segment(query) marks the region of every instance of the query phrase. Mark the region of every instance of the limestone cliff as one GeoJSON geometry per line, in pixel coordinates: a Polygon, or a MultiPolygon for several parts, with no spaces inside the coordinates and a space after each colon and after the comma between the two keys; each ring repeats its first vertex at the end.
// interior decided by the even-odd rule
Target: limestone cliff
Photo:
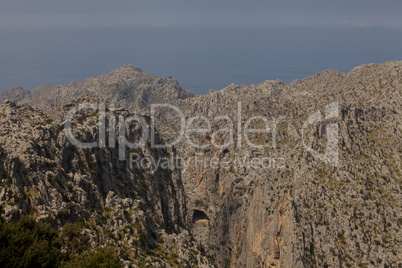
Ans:
{"type": "MultiPolygon", "coordinates": [[[[147,265],[165,267],[177,266],[190,267],[197,265],[209,267],[208,260],[200,254],[198,245],[193,241],[186,225],[186,202],[179,170],[171,169],[158,170],[153,173],[137,169],[125,160],[119,160],[118,149],[112,147],[85,149],[73,145],[66,136],[64,121],[66,112],[79,103],[100,102],[96,99],[84,98],[60,108],[50,116],[26,105],[18,105],[7,100],[0,107],[0,173],[1,181],[0,202],[2,210],[2,217],[8,221],[15,221],[22,215],[29,215],[40,221],[49,221],[62,229],[65,224],[80,221],[84,227],[83,233],[90,237],[88,243],[94,248],[101,245],[111,245],[116,249],[123,264],[136,266],[147,265]]],[[[83,142],[90,142],[99,139],[99,122],[98,111],[91,109],[83,109],[76,113],[72,121],[73,127],[73,136],[83,142]]],[[[140,155],[152,157],[164,157],[168,151],[154,151],[147,145],[135,151],[140,155]]],[[[135,139],[139,134],[138,123],[126,126],[127,139],[135,139]]],[[[113,115],[128,116],[128,111],[120,109],[113,115]]]]}
{"type": "MultiPolygon", "coordinates": [[[[243,86],[232,85],[220,91],[211,91],[207,95],[174,102],[188,118],[200,115],[207,117],[215,130],[229,127],[227,121],[213,119],[219,116],[227,116],[233,120],[234,130],[234,144],[225,148],[217,148],[214,143],[222,145],[230,140],[229,134],[222,132],[214,136],[214,129],[208,135],[191,136],[194,143],[206,145],[204,149],[196,149],[184,141],[177,145],[179,153],[192,159],[183,177],[189,212],[202,210],[209,219],[209,226],[202,228],[194,226],[196,233],[216,259],[218,266],[243,267],[395,267],[401,264],[401,142],[402,62],[389,62],[384,64],[357,67],[347,74],[329,70],[288,85],[280,81],[267,81],[259,85],[243,86]],[[244,128],[247,120],[254,116],[263,116],[269,121],[267,134],[250,135],[252,143],[268,145],[260,149],[238,142],[238,127],[244,128]],[[196,166],[200,158],[235,162],[239,157],[243,161],[247,156],[251,159],[276,159],[278,164],[269,166],[266,161],[265,167],[212,165],[196,166]],[[333,149],[339,159],[336,166],[321,161],[309,152],[310,148],[322,154],[332,149],[327,147],[328,132],[327,124],[336,126],[337,147],[333,149]],[[322,120],[310,124],[302,133],[305,122],[318,111],[322,120]],[[325,108],[332,104],[336,108],[331,115],[325,108]],[[238,114],[240,110],[242,117],[239,125],[238,114]]],[[[170,126],[179,124],[176,112],[166,110],[159,114],[161,135],[166,140],[174,138],[178,131],[170,126]]],[[[192,127],[207,128],[203,120],[195,120],[192,127]]],[[[265,127],[264,120],[256,120],[253,125],[259,129],[265,127]]]]}

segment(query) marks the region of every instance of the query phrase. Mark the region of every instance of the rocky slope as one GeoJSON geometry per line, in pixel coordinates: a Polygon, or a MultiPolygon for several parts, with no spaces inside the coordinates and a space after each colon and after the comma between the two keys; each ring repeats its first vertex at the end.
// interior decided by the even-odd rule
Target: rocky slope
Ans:
{"type": "Polygon", "coordinates": [[[124,107],[138,111],[146,109],[150,103],[163,103],[179,99],[189,98],[193,96],[193,92],[182,89],[178,82],[171,77],[159,78],[131,65],[127,65],[119,68],[105,75],[94,78],[90,78],[83,82],[72,82],[68,85],[61,85],[53,88],[50,84],[43,85],[30,91],[19,87],[12,88],[2,94],[2,100],[7,99],[20,104],[24,103],[49,113],[51,113],[57,106],[66,104],[83,95],[91,96],[103,99],[108,101],[119,107],[124,107]]]}
{"type": "MultiPolygon", "coordinates": [[[[75,104],[64,106],[49,117],[26,106],[5,102],[1,108],[1,156],[3,183],[1,197],[5,217],[11,219],[22,213],[32,213],[39,219],[50,218],[61,226],[67,221],[81,217],[91,222],[98,220],[99,228],[87,227],[88,233],[106,233],[102,229],[111,230],[114,238],[92,239],[94,244],[107,240],[120,248],[122,261],[138,265],[145,261],[169,262],[177,255],[180,268],[188,260],[191,265],[212,265],[203,255],[203,249],[217,267],[401,267],[402,223],[401,197],[402,117],[402,61],[356,67],[347,74],[330,70],[287,84],[277,80],[249,86],[231,85],[219,91],[212,91],[203,96],[164,99],[183,113],[188,128],[207,128],[206,119],[211,123],[211,130],[198,134],[190,133],[188,137],[193,144],[204,145],[197,149],[185,137],[171,149],[150,148],[150,143],[132,152],[145,156],[163,157],[175,152],[182,160],[180,167],[152,172],[147,169],[131,169],[117,158],[117,148],[77,149],[67,141],[62,130],[65,113],[75,104]],[[133,206],[139,209],[128,213],[135,224],[140,222],[141,230],[120,234],[130,220],[124,211],[133,206]],[[247,124],[251,128],[267,128],[266,133],[248,133],[248,143],[244,131],[247,124]],[[68,217],[56,216],[70,204],[68,217]],[[233,133],[224,130],[232,121],[233,133]],[[127,247],[125,241],[137,240],[127,247]],[[150,245],[140,244],[143,237],[150,245]],[[248,123],[249,118],[260,116],[248,123]]],[[[155,120],[159,144],[169,144],[181,135],[181,119],[174,109],[157,109],[155,120]]],[[[98,114],[85,110],[74,119],[76,136],[92,141],[98,135],[94,128],[98,114]]],[[[13,89],[15,102],[24,103],[28,93],[20,89],[13,89]]],[[[140,129],[134,124],[130,133],[132,139],[139,139],[140,129]]],[[[123,98],[115,104],[137,109],[131,104],[123,98]]],[[[116,95],[112,88],[110,93],[91,94],[100,97],[116,95]]],[[[124,108],[107,112],[129,115],[124,108]]],[[[99,103],[93,99],[81,99],[80,102],[99,103]]],[[[68,93],[60,87],[60,97],[68,93]]],[[[68,89],[81,86],[68,85],[68,89]]],[[[123,80],[131,78],[119,76],[123,80]]]]}
{"type": "MultiPolygon", "coordinates": [[[[329,70],[288,85],[280,81],[267,81],[259,85],[243,86],[231,85],[225,89],[173,103],[189,118],[200,115],[207,117],[215,130],[230,127],[227,121],[213,119],[219,116],[229,116],[234,122],[234,145],[219,149],[214,144],[224,144],[230,141],[228,133],[213,134],[213,130],[205,135],[192,135],[193,143],[206,145],[205,149],[196,149],[187,142],[180,142],[177,147],[182,156],[190,159],[188,169],[182,174],[190,211],[202,210],[210,220],[209,226],[202,228],[195,226],[199,238],[216,258],[219,267],[395,267],[401,266],[401,228],[402,222],[401,199],[401,142],[402,62],[391,62],[383,64],[357,67],[347,74],[329,70]],[[244,128],[247,120],[254,116],[262,116],[268,119],[269,134],[250,136],[253,143],[267,145],[260,149],[246,144],[244,136],[240,145],[238,141],[238,126],[244,128]],[[334,151],[339,158],[336,167],[321,161],[308,152],[307,147],[325,154],[329,124],[336,124],[338,144],[334,151]],[[221,163],[243,161],[245,157],[259,160],[275,158],[279,164],[252,165],[244,166],[219,164],[200,166],[199,159],[221,159],[221,163]],[[324,120],[310,124],[302,135],[303,123],[318,111],[324,120]],[[241,103],[242,120],[239,126],[237,103],[241,103]],[[337,107],[329,115],[325,107],[337,107]],[[273,127],[277,132],[273,138],[273,127]]],[[[160,134],[165,140],[174,139],[179,131],[170,126],[180,124],[176,112],[167,109],[158,113],[160,134]]],[[[208,127],[202,120],[195,120],[191,127],[200,128],[208,127]]],[[[256,128],[265,128],[264,121],[258,120],[253,122],[256,128]]]]}
{"type": "MultiPolygon", "coordinates": [[[[67,111],[79,103],[100,101],[96,99],[84,98],[60,108],[50,116],[26,105],[18,105],[6,100],[0,107],[0,172],[1,182],[0,202],[2,210],[2,218],[8,221],[16,220],[22,215],[29,215],[40,221],[50,221],[56,226],[62,227],[68,223],[79,222],[83,223],[82,235],[89,237],[88,242],[93,248],[104,245],[110,245],[117,249],[120,258],[125,265],[161,267],[178,267],[209,266],[206,258],[199,253],[200,249],[187,230],[186,219],[186,207],[180,171],[173,169],[158,170],[153,173],[130,166],[128,161],[119,160],[117,148],[99,148],[87,149],[74,146],[66,136],[63,121],[67,111]]],[[[74,137],[83,142],[90,142],[99,138],[97,111],[90,109],[79,110],[72,120],[74,137]]],[[[135,151],[143,156],[154,157],[163,157],[168,151],[154,151],[147,145],[135,151]]],[[[127,138],[134,141],[139,134],[138,123],[126,126],[127,138]]],[[[128,112],[121,109],[114,114],[118,116],[129,116],[128,112]]]]}

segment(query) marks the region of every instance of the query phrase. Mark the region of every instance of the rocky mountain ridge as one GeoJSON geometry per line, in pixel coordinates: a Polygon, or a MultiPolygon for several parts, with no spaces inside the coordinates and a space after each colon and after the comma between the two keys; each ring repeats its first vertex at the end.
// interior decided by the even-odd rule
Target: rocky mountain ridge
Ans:
{"type": "MultiPolygon", "coordinates": [[[[288,85],[280,81],[267,81],[259,85],[243,86],[231,85],[224,89],[193,98],[174,102],[188,118],[200,115],[207,116],[218,130],[229,126],[226,124],[213,119],[224,115],[234,119],[234,134],[250,117],[261,116],[268,117],[270,129],[276,128],[275,146],[272,133],[254,137],[254,143],[269,145],[261,149],[249,146],[238,147],[237,141],[225,151],[210,144],[212,139],[203,140],[209,147],[199,150],[182,143],[177,148],[182,155],[195,156],[200,153],[222,159],[250,155],[258,158],[275,156],[284,159],[285,167],[257,168],[210,169],[194,170],[183,175],[190,210],[199,207],[199,200],[203,200],[205,213],[213,220],[200,236],[208,236],[207,243],[222,266],[228,264],[232,267],[388,267],[400,266],[401,214],[401,104],[402,99],[401,62],[389,62],[384,64],[360,66],[346,74],[329,70],[304,79],[295,81],[288,85]],[[325,154],[328,135],[327,125],[336,123],[339,163],[335,168],[322,162],[306,150],[306,146],[325,154]],[[336,104],[335,118],[321,121],[311,125],[303,137],[302,128],[309,117],[317,112],[324,115],[328,113],[324,108],[331,104],[336,104]],[[236,120],[239,102],[243,118],[239,126],[236,120]],[[272,123],[280,118],[278,125],[272,123]]],[[[165,140],[178,134],[166,123],[176,120],[174,112],[170,115],[164,111],[157,116],[163,122],[159,128],[165,140]]],[[[213,141],[224,145],[228,140],[228,136],[218,134],[213,141]]],[[[265,125],[260,119],[255,125],[260,129],[265,125]]],[[[200,120],[196,127],[206,127],[200,120]]]]}
{"type": "Polygon", "coordinates": [[[149,104],[154,103],[162,103],[194,96],[191,91],[183,89],[176,80],[169,76],[164,78],[160,78],[150,74],[132,65],[127,65],[114,70],[108,74],[94,78],[90,78],[83,82],[76,82],[74,81],[67,85],[62,85],[54,87],[48,84],[43,85],[30,91],[19,87],[12,88],[2,94],[2,100],[7,99],[19,103],[24,103],[51,114],[58,106],[66,104],[74,100],[83,95],[95,97],[108,101],[118,107],[127,107],[128,109],[137,111],[146,110],[149,104]]]}
{"type": "MultiPolygon", "coordinates": [[[[50,217],[62,226],[64,222],[51,214],[48,210],[63,211],[64,207],[51,203],[45,197],[53,186],[46,182],[47,174],[61,176],[50,181],[61,181],[60,197],[67,204],[73,204],[65,221],[80,215],[89,220],[105,214],[93,212],[97,203],[123,215],[126,208],[124,198],[130,198],[129,205],[142,203],[132,215],[142,215],[139,221],[143,230],[118,236],[121,226],[131,222],[111,213],[112,224],[109,219],[98,224],[124,240],[144,238],[150,245],[135,244],[120,255],[124,264],[156,263],[181,267],[186,259],[193,265],[224,267],[401,267],[402,221],[401,198],[402,114],[402,61],[359,66],[345,74],[331,69],[286,85],[281,80],[267,81],[257,85],[241,86],[233,84],[219,91],[211,91],[204,96],[173,98],[164,101],[180,109],[187,124],[191,118],[196,117],[188,127],[207,128],[203,117],[211,122],[211,129],[202,134],[190,136],[192,143],[205,145],[197,149],[185,139],[168,150],[151,148],[149,143],[134,153],[146,156],[164,157],[174,152],[187,164],[176,169],[160,171],[154,174],[146,170],[130,170],[116,159],[116,149],[105,148],[91,149],[75,149],[62,134],[63,122],[67,110],[79,103],[100,103],[106,92],[101,92],[96,99],[85,98],[58,108],[52,108],[54,114],[46,114],[27,106],[5,102],[1,108],[1,134],[3,188],[0,198],[7,220],[29,211],[33,203],[36,218],[50,217]],[[243,131],[247,121],[257,115],[268,120],[257,119],[248,126],[268,129],[267,133],[250,135],[248,140],[260,147],[247,143],[243,131]],[[272,166],[233,165],[236,161],[247,158],[259,160],[275,160],[272,166]],[[339,158],[334,166],[322,161],[316,157],[327,153],[339,158]],[[335,127],[337,142],[335,147],[327,147],[330,132],[329,124],[335,127]],[[168,242],[168,235],[181,244],[171,248],[156,242],[159,237],[168,242]],[[224,115],[233,122],[233,133],[216,132],[230,126],[229,120],[217,119],[224,115]],[[179,251],[177,262],[167,263],[172,253],[179,251]],[[218,159],[218,162],[200,165],[200,160],[218,159]],[[23,194],[38,186],[37,194],[23,194]],[[218,146],[228,142],[232,137],[234,142],[222,147],[218,146]],[[28,178],[28,188],[20,183],[28,178]],[[221,164],[227,160],[231,164],[227,167],[221,164]],[[91,187],[81,187],[84,180],[91,187]],[[84,205],[89,196],[94,197],[84,205]],[[71,155],[68,161],[64,155],[71,155]]],[[[159,143],[169,144],[180,135],[181,119],[175,110],[167,108],[157,111],[155,119],[159,143]]],[[[84,110],[75,119],[74,134],[86,140],[93,140],[99,135],[95,129],[98,113],[84,110]]],[[[17,103],[25,103],[26,92],[14,88],[12,96],[17,103]]],[[[137,123],[127,130],[132,139],[137,139],[141,132],[137,123]]],[[[153,102],[145,102],[141,114],[149,122],[147,106],[153,102]]],[[[122,99],[117,104],[111,96],[113,104],[138,109],[122,99]]],[[[128,117],[129,112],[123,108],[113,111],[128,117]]],[[[119,73],[117,80],[122,84],[125,78],[119,73]]],[[[117,238],[114,245],[120,245],[117,238]]]]}

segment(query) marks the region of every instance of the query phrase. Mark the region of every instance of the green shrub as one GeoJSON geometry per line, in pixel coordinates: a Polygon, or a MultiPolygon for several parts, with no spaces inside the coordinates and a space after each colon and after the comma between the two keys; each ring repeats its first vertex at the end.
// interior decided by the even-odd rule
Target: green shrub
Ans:
{"type": "Polygon", "coordinates": [[[89,245],[89,237],[86,233],[82,234],[83,227],[83,223],[79,222],[75,222],[77,223],[73,223],[65,225],[62,230],[62,236],[63,244],[67,249],[69,254],[79,254],[88,249],[89,245]]]}
{"type": "Polygon", "coordinates": [[[63,260],[67,258],[67,255],[61,252],[61,246],[62,244],[57,231],[51,227],[49,223],[38,223],[34,220],[28,217],[22,217],[18,224],[1,222],[0,225],[0,267],[54,267],[63,260]]]}
{"type": "Polygon", "coordinates": [[[85,267],[91,268],[96,267],[115,268],[122,267],[122,266],[116,254],[113,249],[107,248],[102,248],[98,247],[97,249],[91,252],[87,253],[83,253],[77,256],[71,260],[67,262],[62,262],[60,267],[69,268],[87,268],[85,267]]]}
{"type": "Polygon", "coordinates": [[[17,223],[7,223],[0,219],[0,267],[101,267],[122,267],[119,259],[114,251],[108,248],[98,248],[92,251],[89,245],[89,240],[88,236],[82,233],[83,227],[83,223],[75,223],[66,225],[61,231],[53,228],[50,223],[40,223],[27,216],[23,216],[17,223]]]}

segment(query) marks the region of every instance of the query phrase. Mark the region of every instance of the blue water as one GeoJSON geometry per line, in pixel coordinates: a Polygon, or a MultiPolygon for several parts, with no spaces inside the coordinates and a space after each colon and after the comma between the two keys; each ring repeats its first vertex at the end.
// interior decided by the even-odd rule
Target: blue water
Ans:
{"type": "Polygon", "coordinates": [[[308,28],[304,27],[280,27],[274,28],[252,27],[202,27],[196,28],[174,27],[127,28],[85,29],[66,31],[43,30],[29,31],[0,31],[0,92],[17,85],[31,89],[48,82],[53,85],[66,84],[72,81],[83,81],[87,78],[98,76],[126,64],[133,64],[152,74],[160,76],[171,76],[178,80],[182,87],[193,90],[197,94],[204,94],[210,89],[221,89],[233,82],[237,84],[256,84],[269,79],[280,79],[288,83],[326,69],[333,68],[339,71],[346,72],[356,66],[373,62],[379,63],[391,60],[402,60],[402,29],[383,28],[333,27],[308,28]]]}

